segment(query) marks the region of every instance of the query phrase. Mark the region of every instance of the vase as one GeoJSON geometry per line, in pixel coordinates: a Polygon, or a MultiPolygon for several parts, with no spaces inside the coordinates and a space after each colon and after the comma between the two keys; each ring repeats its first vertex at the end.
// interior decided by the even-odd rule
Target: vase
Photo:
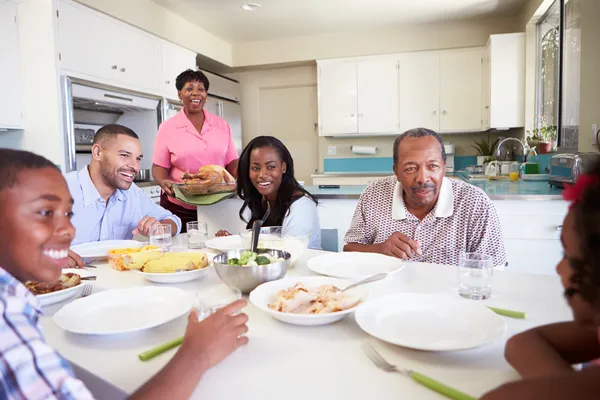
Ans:
{"type": "Polygon", "coordinates": [[[490,157],[488,156],[477,156],[477,161],[476,159],[477,164],[475,165],[484,165],[485,161],[490,157]]]}
{"type": "Polygon", "coordinates": [[[542,142],[539,142],[538,147],[538,153],[541,154],[545,154],[551,152],[552,148],[552,142],[546,141],[542,142]]]}

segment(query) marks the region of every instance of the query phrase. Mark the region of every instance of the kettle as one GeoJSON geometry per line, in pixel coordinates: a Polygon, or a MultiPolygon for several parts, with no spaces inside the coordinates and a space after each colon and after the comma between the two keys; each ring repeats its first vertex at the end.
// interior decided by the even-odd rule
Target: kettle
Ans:
{"type": "Polygon", "coordinates": [[[485,169],[485,175],[488,176],[497,176],[499,172],[499,164],[498,162],[494,160],[495,161],[490,161],[487,165],[485,169]]]}

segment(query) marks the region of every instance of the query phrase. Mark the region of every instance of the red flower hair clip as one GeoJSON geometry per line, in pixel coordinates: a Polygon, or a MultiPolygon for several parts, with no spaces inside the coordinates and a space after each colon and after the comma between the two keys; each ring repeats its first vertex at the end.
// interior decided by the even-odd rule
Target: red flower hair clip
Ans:
{"type": "Polygon", "coordinates": [[[600,182],[600,176],[596,175],[581,175],[577,180],[575,185],[565,184],[565,188],[562,194],[564,199],[571,202],[571,207],[581,200],[586,189],[593,184],[600,182]]]}

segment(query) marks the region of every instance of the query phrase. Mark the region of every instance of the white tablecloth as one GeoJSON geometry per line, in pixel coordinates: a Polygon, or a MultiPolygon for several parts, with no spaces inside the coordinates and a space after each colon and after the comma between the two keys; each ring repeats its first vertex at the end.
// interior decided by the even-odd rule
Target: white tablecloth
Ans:
{"type": "MultiPolygon", "coordinates": [[[[474,396],[479,396],[502,383],[519,378],[502,357],[506,340],[514,334],[537,325],[570,319],[570,311],[562,296],[562,289],[558,277],[522,274],[504,271],[495,273],[492,298],[483,303],[528,312],[527,320],[506,319],[509,328],[504,339],[478,349],[458,352],[437,353],[417,351],[390,345],[369,337],[357,325],[352,316],[334,324],[318,327],[300,327],[279,322],[250,305],[244,310],[249,316],[249,344],[206,373],[193,394],[192,399],[303,400],[308,399],[438,399],[442,397],[398,374],[389,374],[377,369],[363,353],[359,344],[369,339],[387,360],[402,367],[411,368],[474,396]]],[[[67,360],[88,372],[86,382],[95,377],[103,379],[128,394],[133,392],[162,368],[174,354],[172,350],[147,362],[140,361],[137,354],[184,334],[186,321],[183,317],[162,326],[135,334],[112,336],[80,336],[67,333],[54,324],[52,316],[64,303],[46,308],[42,323],[48,343],[56,348],[67,360]]],[[[402,272],[369,286],[372,296],[401,292],[431,293],[456,291],[456,269],[452,267],[409,262],[402,272]]],[[[107,264],[98,267],[94,291],[154,284],[137,274],[112,270],[107,264]]],[[[220,282],[215,272],[211,272],[206,278],[173,286],[189,291],[197,291],[220,282]]],[[[323,252],[308,250],[287,276],[313,275],[306,267],[306,260],[323,252]]],[[[181,237],[175,243],[182,243],[181,237]]]]}

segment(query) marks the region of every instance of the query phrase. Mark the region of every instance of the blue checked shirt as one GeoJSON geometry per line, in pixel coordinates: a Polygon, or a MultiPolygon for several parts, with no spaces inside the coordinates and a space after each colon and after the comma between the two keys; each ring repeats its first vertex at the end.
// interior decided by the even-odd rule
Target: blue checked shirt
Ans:
{"type": "Polygon", "coordinates": [[[156,218],[158,221],[170,219],[177,224],[177,234],[181,231],[181,219],[154,202],[141,188],[134,184],[127,190],[116,190],[107,203],[101,196],[91,180],[87,166],[78,172],[74,171],[69,173],[65,176],[71,195],[75,202],[73,208],[74,215],[71,221],[76,229],[76,235],[72,243],[73,246],[80,243],[109,240],[127,240],[133,237],[132,231],[137,228],[138,222],[147,216],[156,218]]]}
{"type": "Polygon", "coordinates": [[[0,267],[0,311],[2,318],[0,329],[0,399],[15,400],[25,399],[29,400],[40,399],[81,400],[93,399],[93,397],[81,381],[75,378],[72,370],[68,363],[51,347],[45,343],[39,320],[42,313],[37,299],[24,285],[0,267]]]}

